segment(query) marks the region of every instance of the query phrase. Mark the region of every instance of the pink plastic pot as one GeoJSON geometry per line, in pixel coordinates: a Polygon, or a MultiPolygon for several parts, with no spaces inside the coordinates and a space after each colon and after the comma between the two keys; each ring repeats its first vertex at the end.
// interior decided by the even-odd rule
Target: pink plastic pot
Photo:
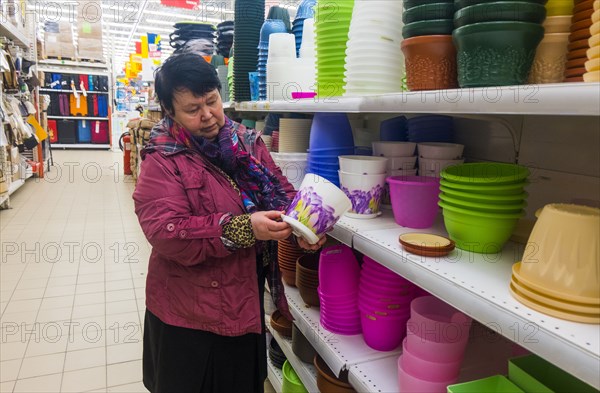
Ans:
{"type": "Polygon", "coordinates": [[[347,320],[358,319],[359,315],[359,310],[358,306],[350,310],[344,310],[340,311],[335,309],[325,308],[321,306],[320,311],[321,315],[326,315],[329,320],[339,319],[341,321],[347,320]]]}
{"type": "Polygon", "coordinates": [[[438,199],[440,182],[439,178],[420,176],[393,176],[387,178],[390,188],[390,198],[395,220],[398,224],[405,227],[419,229],[432,227],[439,210],[438,205],[438,199]]]}
{"type": "Polygon", "coordinates": [[[437,362],[451,362],[462,361],[468,340],[453,342],[440,342],[430,341],[422,338],[413,331],[413,325],[412,320],[408,320],[406,324],[407,326],[407,345],[411,353],[425,360],[437,362]]]}
{"type": "Polygon", "coordinates": [[[408,315],[410,318],[410,309],[408,303],[401,304],[397,303],[385,303],[375,302],[365,299],[359,299],[358,308],[369,313],[374,313],[378,315],[408,315]]]}
{"type": "Polygon", "coordinates": [[[370,292],[376,294],[385,295],[395,297],[400,297],[414,294],[412,287],[400,286],[395,286],[385,285],[385,283],[366,277],[361,277],[359,281],[359,290],[363,289],[362,290],[366,292],[370,292]]]}
{"type": "Polygon", "coordinates": [[[447,386],[453,384],[455,381],[433,382],[418,378],[407,372],[404,366],[404,355],[401,355],[398,360],[398,384],[400,392],[411,393],[447,393],[447,386]]]}
{"type": "Polygon", "coordinates": [[[350,312],[357,309],[358,301],[357,297],[350,302],[346,303],[340,303],[327,301],[321,302],[320,307],[338,311],[339,312],[350,312]]]}
{"type": "Polygon", "coordinates": [[[408,288],[412,289],[414,284],[407,282],[398,276],[385,276],[370,270],[368,268],[364,268],[361,272],[360,278],[364,278],[370,281],[374,284],[378,285],[382,285],[388,288],[408,288]]]}
{"type": "Polygon", "coordinates": [[[358,301],[365,300],[374,304],[378,304],[387,305],[391,304],[404,306],[408,304],[408,307],[410,307],[410,302],[414,299],[413,295],[409,293],[398,296],[397,295],[391,296],[377,292],[363,289],[365,288],[360,288],[359,290],[358,301]]]}
{"type": "Polygon", "coordinates": [[[384,273],[379,270],[374,268],[369,264],[363,264],[361,271],[361,276],[366,276],[386,282],[390,284],[397,285],[412,285],[412,284],[400,276],[393,272],[389,271],[384,273]]]}
{"type": "Polygon", "coordinates": [[[458,378],[461,366],[461,361],[447,362],[434,362],[425,360],[410,352],[407,345],[407,339],[403,339],[403,365],[406,372],[417,378],[433,382],[446,382],[452,380],[454,384],[458,378]]]}
{"type": "Polygon", "coordinates": [[[358,286],[353,292],[342,295],[333,296],[329,294],[322,291],[320,285],[317,290],[320,300],[329,303],[341,305],[348,305],[355,304],[357,299],[358,293],[358,286]]]}
{"type": "Polygon", "coordinates": [[[337,246],[328,247],[323,250],[320,255],[319,268],[319,286],[323,294],[330,296],[340,296],[355,292],[357,292],[360,267],[350,247],[343,245],[335,245],[337,246]]]}
{"type": "Polygon", "coordinates": [[[344,335],[356,335],[361,333],[361,328],[360,324],[355,326],[347,327],[341,327],[334,324],[333,325],[326,319],[321,318],[320,323],[322,327],[329,331],[333,333],[344,335]]]}
{"type": "Polygon", "coordinates": [[[470,327],[472,319],[441,300],[433,296],[425,296],[414,299],[411,304],[411,330],[420,337],[431,341],[452,343],[457,342],[468,341],[470,327]]]}
{"type": "Polygon", "coordinates": [[[361,311],[361,323],[364,340],[367,345],[372,348],[381,351],[389,351],[393,350],[399,346],[406,334],[406,319],[402,318],[393,318],[377,316],[361,311]]]}

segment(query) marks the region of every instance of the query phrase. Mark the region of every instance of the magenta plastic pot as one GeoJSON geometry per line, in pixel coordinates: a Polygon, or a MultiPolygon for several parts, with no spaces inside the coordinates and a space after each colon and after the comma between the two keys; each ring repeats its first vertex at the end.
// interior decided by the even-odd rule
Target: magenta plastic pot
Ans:
{"type": "Polygon", "coordinates": [[[319,277],[320,289],[323,294],[329,296],[339,296],[357,292],[360,267],[350,247],[343,245],[335,245],[337,246],[328,247],[323,250],[320,255],[319,268],[319,277]]]}
{"type": "Polygon", "coordinates": [[[439,178],[420,176],[394,176],[386,178],[390,188],[390,197],[394,216],[396,223],[402,226],[417,229],[428,228],[432,226],[439,211],[438,207],[440,182],[439,178]]]}
{"type": "Polygon", "coordinates": [[[365,265],[370,267],[377,271],[385,274],[386,273],[393,272],[388,268],[367,256],[365,255],[363,258],[363,268],[365,265]]]}
{"type": "Polygon", "coordinates": [[[337,325],[331,323],[326,319],[321,318],[320,323],[322,327],[331,332],[343,335],[356,335],[361,333],[361,328],[360,324],[356,326],[348,327],[341,327],[337,325]]]}
{"type": "Polygon", "coordinates": [[[413,376],[422,379],[433,382],[446,382],[452,380],[456,381],[459,375],[461,365],[461,361],[447,362],[434,362],[422,359],[410,351],[407,346],[407,341],[406,337],[403,341],[403,349],[402,353],[403,357],[403,365],[406,371],[413,376]]]}
{"type": "Polygon", "coordinates": [[[391,309],[387,309],[380,307],[374,307],[368,304],[360,303],[359,308],[360,312],[378,317],[386,317],[390,319],[401,319],[406,322],[410,317],[409,312],[407,308],[391,309]]]}
{"type": "Polygon", "coordinates": [[[364,309],[370,309],[385,312],[408,314],[410,315],[410,299],[400,300],[389,299],[394,301],[392,302],[381,302],[369,297],[363,296],[359,296],[358,307],[364,309]]]}
{"type": "Polygon", "coordinates": [[[393,350],[399,346],[406,334],[406,319],[402,318],[393,318],[377,316],[363,312],[361,314],[361,323],[364,340],[367,345],[372,348],[381,351],[389,351],[393,350]]]}
{"type": "Polygon", "coordinates": [[[411,320],[408,320],[406,324],[407,328],[407,345],[410,351],[415,355],[425,360],[441,362],[447,362],[462,361],[468,340],[452,342],[441,342],[431,341],[421,337],[413,330],[413,324],[411,320]]]}
{"type": "Polygon", "coordinates": [[[389,284],[403,286],[408,286],[412,284],[400,276],[393,272],[387,273],[383,273],[364,264],[361,271],[361,277],[364,276],[385,282],[389,284]]]}
{"type": "Polygon", "coordinates": [[[396,286],[390,285],[380,281],[364,276],[359,278],[359,287],[366,291],[370,291],[378,294],[382,294],[390,296],[405,296],[413,293],[412,287],[406,286],[396,286]]]}
{"type": "Polygon", "coordinates": [[[321,303],[321,307],[324,307],[330,309],[338,310],[341,312],[348,312],[357,309],[358,300],[357,296],[351,299],[351,301],[344,303],[335,302],[324,300],[320,298],[321,303]]]}
{"type": "Polygon", "coordinates": [[[320,311],[321,315],[326,315],[330,321],[339,319],[342,322],[348,320],[348,321],[357,320],[359,316],[359,309],[357,305],[354,309],[344,310],[338,310],[334,308],[325,308],[321,306],[320,311]]]}
{"type": "Polygon", "coordinates": [[[404,355],[401,355],[398,360],[398,384],[400,392],[413,393],[447,393],[447,386],[453,384],[455,380],[440,382],[433,382],[418,378],[407,372],[404,366],[404,355]]]}
{"type": "Polygon", "coordinates": [[[453,343],[451,342],[468,341],[470,327],[472,319],[463,313],[457,310],[440,299],[433,296],[425,296],[414,299],[411,304],[411,330],[421,337],[431,341],[453,343]]]}
{"type": "Polygon", "coordinates": [[[348,305],[355,304],[357,299],[358,293],[358,287],[351,292],[346,294],[338,295],[331,295],[326,293],[321,290],[321,285],[317,289],[318,295],[319,293],[320,300],[326,302],[324,303],[329,303],[341,305],[348,305]]]}

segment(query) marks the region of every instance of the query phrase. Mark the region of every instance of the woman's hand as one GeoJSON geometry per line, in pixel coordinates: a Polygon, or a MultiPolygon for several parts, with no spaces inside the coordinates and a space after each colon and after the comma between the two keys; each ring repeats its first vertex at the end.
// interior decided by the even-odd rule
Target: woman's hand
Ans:
{"type": "Polygon", "coordinates": [[[305,240],[301,237],[297,237],[297,241],[299,246],[304,249],[306,250],[315,251],[319,250],[325,243],[327,239],[326,240],[326,236],[323,236],[316,244],[312,245],[305,240]]]}
{"type": "Polygon", "coordinates": [[[257,240],[283,240],[289,237],[292,232],[292,228],[286,223],[282,221],[275,221],[280,219],[282,213],[278,211],[268,211],[264,212],[256,212],[251,215],[251,222],[254,235],[257,240]]]}

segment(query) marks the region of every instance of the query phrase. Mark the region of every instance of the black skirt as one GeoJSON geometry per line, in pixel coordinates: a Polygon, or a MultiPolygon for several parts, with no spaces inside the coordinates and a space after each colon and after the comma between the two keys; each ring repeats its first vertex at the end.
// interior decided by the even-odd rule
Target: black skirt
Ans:
{"type": "Polygon", "coordinates": [[[209,332],[169,325],[163,322],[147,309],[145,313],[143,355],[143,383],[151,393],[204,393],[263,392],[267,371],[266,343],[263,296],[266,269],[260,269],[259,282],[260,307],[263,330],[262,334],[247,334],[235,337],[222,336],[209,332]]]}

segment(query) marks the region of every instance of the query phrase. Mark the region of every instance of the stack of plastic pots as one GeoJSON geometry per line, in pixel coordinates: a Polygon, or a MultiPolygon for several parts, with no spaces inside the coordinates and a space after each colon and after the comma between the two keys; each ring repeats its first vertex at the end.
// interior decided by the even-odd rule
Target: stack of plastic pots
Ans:
{"type": "Polygon", "coordinates": [[[475,0],[455,0],[457,10],[454,16],[455,29],[453,33],[453,39],[457,49],[458,79],[460,87],[474,87],[518,85],[526,82],[539,44],[544,36],[544,28],[541,24],[546,16],[546,9],[542,4],[524,1],[481,3],[475,0]]]}
{"type": "Polygon", "coordinates": [[[409,119],[407,124],[408,132],[408,141],[419,143],[426,142],[453,142],[454,138],[454,129],[452,117],[440,115],[428,115],[424,116],[418,116],[409,119]]]}
{"type": "Polygon", "coordinates": [[[264,20],[265,4],[265,0],[245,0],[245,1],[235,1],[235,19],[234,42],[236,60],[233,67],[233,78],[234,82],[233,95],[233,100],[237,102],[247,101],[251,101],[250,83],[248,73],[252,72],[256,72],[258,63],[258,48],[260,37],[260,30],[264,20]]]}
{"type": "Polygon", "coordinates": [[[298,7],[295,18],[292,25],[292,32],[295,36],[296,48],[296,52],[298,58],[300,54],[300,47],[303,39],[304,21],[306,19],[314,17],[314,8],[317,2],[316,0],[303,0],[298,7]]]}
{"type": "Polygon", "coordinates": [[[344,92],[344,87],[345,83],[343,79],[345,54],[348,37],[348,33],[354,5],[354,0],[338,0],[333,7],[329,2],[318,2],[315,11],[315,22],[317,57],[317,95],[325,98],[329,97],[342,96],[344,92]]]}
{"type": "Polygon", "coordinates": [[[341,155],[354,155],[354,141],[351,126],[346,114],[342,113],[315,113],[311,127],[308,155],[308,172],[316,174],[327,179],[339,187],[339,162],[338,157],[341,155]]]}
{"type": "Polygon", "coordinates": [[[298,289],[301,297],[306,304],[313,306],[319,306],[318,286],[319,286],[318,270],[320,255],[318,254],[306,254],[297,259],[296,268],[296,286],[298,289]]]}
{"type": "MultiPolygon", "coordinates": [[[[307,157],[307,153],[282,153],[272,152],[271,155],[275,163],[281,170],[283,174],[296,190],[298,190],[306,173],[308,164],[307,157]]],[[[264,134],[261,138],[265,138],[264,134]]]]}
{"type": "Polygon", "coordinates": [[[306,152],[309,146],[309,143],[312,120],[308,119],[283,118],[280,120],[279,137],[279,152],[283,153],[300,152],[306,152]]]}
{"type": "Polygon", "coordinates": [[[361,333],[361,325],[358,307],[358,298],[360,267],[350,247],[343,245],[339,245],[326,248],[321,252],[319,264],[319,286],[318,290],[320,302],[320,323],[326,330],[343,335],[353,335],[361,333]]]}
{"type": "Polygon", "coordinates": [[[441,183],[442,191],[439,204],[443,209],[444,222],[450,238],[455,242],[457,247],[464,250],[479,253],[498,253],[511,236],[519,218],[524,215],[523,209],[527,195],[524,191],[529,173],[527,167],[511,164],[486,162],[484,163],[471,163],[453,166],[447,168],[441,172],[441,183]]]}
{"type": "Polygon", "coordinates": [[[288,360],[280,347],[274,338],[272,338],[268,350],[269,358],[272,364],[277,368],[282,369],[283,365],[288,360]]]}
{"type": "Polygon", "coordinates": [[[597,272],[600,255],[600,209],[586,206],[567,204],[550,204],[543,207],[529,239],[522,260],[513,266],[513,273],[510,285],[510,292],[517,300],[529,307],[551,316],[582,323],[600,324],[600,279],[597,272]]]}
{"type": "Polygon", "coordinates": [[[287,359],[283,364],[282,371],[284,379],[283,380],[281,393],[309,393],[305,387],[297,374],[287,359]]]}
{"type": "Polygon", "coordinates": [[[462,156],[465,145],[450,143],[428,142],[430,143],[419,143],[417,147],[419,158],[419,174],[422,176],[439,177],[441,171],[450,166],[464,163],[464,159],[462,156]]]}
{"type": "Polygon", "coordinates": [[[589,40],[592,34],[592,30],[596,32],[600,32],[600,23],[592,28],[593,0],[577,1],[573,9],[573,15],[571,21],[568,49],[569,50],[564,77],[566,82],[584,82],[583,76],[586,72],[587,52],[590,48],[589,40]]]}
{"type": "Polygon", "coordinates": [[[398,379],[400,391],[415,392],[446,393],[446,386],[453,384],[457,381],[469,336],[471,318],[453,308],[434,296],[425,296],[414,299],[411,304],[410,319],[407,324],[407,336],[403,344],[403,352],[398,361],[398,379]]]}
{"type": "Polygon", "coordinates": [[[585,64],[586,72],[583,76],[585,82],[600,82],[600,0],[594,0],[594,12],[591,19],[593,23],[590,27],[590,31],[591,35],[588,41],[590,48],[586,51],[587,60],[585,64]]]}
{"type": "Polygon", "coordinates": [[[538,46],[528,79],[528,84],[556,83],[563,82],[569,41],[569,31],[571,24],[571,14],[567,15],[561,15],[547,16],[543,24],[545,31],[544,37],[538,46]]]}
{"type": "MultiPolygon", "coordinates": [[[[174,28],[175,28],[174,32],[169,35],[170,41],[170,46],[176,49],[177,52],[187,52],[191,51],[204,56],[212,56],[214,51],[215,27],[211,24],[192,21],[185,21],[181,22],[175,23],[174,28]]],[[[206,61],[210,61],[209,57],[206,61]]]]}
{"type": "Polygon", "coordinates": [[[403,34],[404,40],[401,47],[406,60],[406,68],[407,86],[409,90],[423,90],[446,89],[458,87],[456,65],[456,50],[452,40],[454,5],[452,1],[445,1],[441,0],[432,2],[414,1],[404,1],[405,10],[403,16],[403,34]]]}
{"type": "Polygon", "coordinates": [[[266,19],[261,27],[260,36],[260,41],[258,47],[258,65],[257,70],[259,74],[259,100],[267,100],[267,65],[269,42],[269,36],[273,33],[287,33],[286,27],[283,21],[278,19],[266,19]]]}
{"type": "Polygon", "coordinates": [[[268,55],[267,62],[267,86],[270,86],[267,90],[267,99],[270,101],[291,99],[289,88],[291,84],[295,83],[295,75],[290,72],[290,63],[295,64],[296,60],[294,37],[292,34],[284,33],[272,33],[269,37],[268,55]]]}
{"type": "Polygon", "coordinates": [[[415,286],[411,283],[382,265],[365,256],[360,274],[358,303],[361,314],[361,321],[363,337],[368,346],[379,351],[391,351],[400,345],[406,334],[406,324],[410,316],[410,305],[414,295],[415,286]]]}
{"type": "Polygon", "coordinates": [[[296,265],[297,259],[304,255],[304,251],[296,245],[288,240],[282,240],[278,242],[278,260],[283,280],[287,285],[296,286],[296,265]]]}
{"type": "MultiPolygon", "coordinates": [[[[416,144],[411,142],[401,142],[379,141],[377,142],[372,142],[373,152],[373,156],[383,157],[387,157],[387,176],[413,176],[417,174],[415,167],[417,157],[414,153],[416,144]]],[[[382,203],[385,208],[391,209],[390,195],[389,190],[389,184],[385,183],[384,192],[382,199],[382,203]]]]}
{"type": "Polygon", "coordinates": [[[404,116],[399,116],[389,119],[385,120],[380,123],[380,141],[407,141],[407,118],[404,116]]]}
{"type": "Polygon", "coordinates": [[[230,51],[233,44],[234,34],[234,21],[225,21],[217,24],[217,36],[216,41],[217,49],[217,53],[222,56],[226,58],[230,57],[230,51]]]}
{"type": "Polygon", "coordinates": [[[359,96],[367,94],[378,94],[398,92],[402,91],[402,80],[404,73],[404,60],[400,46],[402,39],[402,25],[399,21],[402,14],[402,1],[372,0],[356,0],[348,34],[345,64],[345,96],[359,96]]]}
{"type": "Polygon", "coordinates": [[[341,188],[348,197],[352,203],[352,209],[346,215],[353,218],[365,219],[378,217],[380,205],[384,192],[386,173],[387,159],[382,157],[360,156],[357,155],[353,156],[339,156],[340,168],[339,173],[341,188]]]}

